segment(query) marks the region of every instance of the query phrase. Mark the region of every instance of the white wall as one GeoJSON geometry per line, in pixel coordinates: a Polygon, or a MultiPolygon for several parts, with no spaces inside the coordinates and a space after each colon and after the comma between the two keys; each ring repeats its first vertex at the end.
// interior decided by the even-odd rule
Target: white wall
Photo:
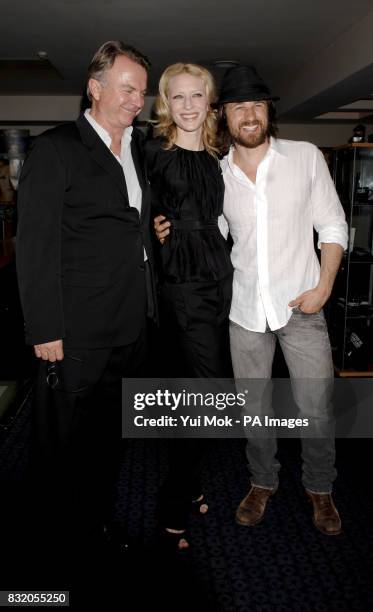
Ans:
{"type": "MultiPolygon", "coordinates": [[[[30,129],[30,135],[36,135],[42,132],[50,126],[50,122],[55,123],[74,120],[78,117],[80,112],[81,96],[0,96],[0,129],[5,129],[10,126],[5,125],[1,122],[12,122],[12,127],[21,127],[24,129],[30,129]],[[45,122],[45,125],[33,125],[33,122],[45,122]],[[22,121],[24,125],[17,125],[17,121],[22,121]],[[24,122],[31,122],[25,126],[24,122]]],[[[145,101],[144,108],[139,116],[139,120],[147,120],[150,116],[152,106],[155,98],[148,96],[145,101]]]]}
{"type": "MultiPolygon", "coordinates": [[[[320,147],[332,147],[347,143],[352,133],[354,125],[349,124],[335,123],[331,124],[309,123],[297,124],[279,123],[279,137],[292,140],[301,140],[311,142],[320,147]]],[[[367,128],[367,133],[373,132],[373,126],[367,128]]]]}
{"type": "MultiPolygon", "coordinates": [[[[0,96],[0,129],[10,127],[1,123],[4,121],[11,122],[13,127],[29,128],[31,135],[36,135],[48,128],[51,124],[31,125],[35,122],[48,122],[57,123],[61,121],[74,120],[79,115],[81,96],[0,96]],[[19,125],[16,121],[30,122],[30,125],[19,125]]],[[[346,143],[352,132],[353,124],[297,124],[279,123],[280,137],[289,139],[310,141],[319,146],[335,146],[346,143]]],[[[151,109],[155,98],[148,96],[144,108],[139,117],[140,120],[147,120],[150,116],[151,109]]],[[[368,133],[373,132],[373,125],[367,129],[368,133]]]]}

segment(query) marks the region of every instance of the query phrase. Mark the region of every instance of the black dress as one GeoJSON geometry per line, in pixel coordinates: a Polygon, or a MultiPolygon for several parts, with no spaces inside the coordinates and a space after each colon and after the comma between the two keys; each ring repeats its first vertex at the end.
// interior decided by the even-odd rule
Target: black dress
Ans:
{"type": "Polygon", "coordinates": [[[146,144],[148,176],[151,184],[153,216],[164,215],[171,223],[171,230],[159,252],[159,275],[161,279],[161,317],[165,323],[163,328],[171,334],[173,349],[166,352],[170,357],[166,374],[184,377],[222,377],[231,375],[228,335],[228,318],[231,300],[232,268],[228,246],[218,227],[217,220],[223,211],[224,183],[218,160],[206,151],[193,151],[174,146],[169,150],[163,150],[161,140],[152,140],[146,144]],[[175,348],[175,333],[178,340],[175,348]]]}
{"type": "MultiPolygon", "coordinates": [[[[228,246],[218,227],[217,221],[223,210],[224,184],[218,160],[205,151],[190,151],[175,145],[169,150],[163,150],[161,140],[152,140],[146,144],[148,177],[151,184],[153,217],[162,214],[171,222],[170,234],[159,249],[159,275],[161,279],[161,345],[163,349],[164,375],[168,377],[205,377],[215,378],[231,376],[228,325],[232,286],[232,267],[228,246]]],[[[184,530],[192,500],[198,498],[201,493],[199,477],[201,460],[206,450],[206,443],[202,440],[177,439],[171,443],[170,471],[160,495],[160,520],[165,527],[184,530]]]]}

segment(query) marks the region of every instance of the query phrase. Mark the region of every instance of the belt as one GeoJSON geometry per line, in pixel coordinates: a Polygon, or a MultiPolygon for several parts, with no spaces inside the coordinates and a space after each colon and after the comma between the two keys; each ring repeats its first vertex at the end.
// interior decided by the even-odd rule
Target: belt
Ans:
{"type": "Polygon", "coordinates": [[[208,221],[196,220],[175,220],[169,219],[171,223],[171,228],[177,230],[191,230],[189,231],[197,230],[201,230],[216,227],[218,223],[217,217],[216,219],[212,219],[208,221]]]}

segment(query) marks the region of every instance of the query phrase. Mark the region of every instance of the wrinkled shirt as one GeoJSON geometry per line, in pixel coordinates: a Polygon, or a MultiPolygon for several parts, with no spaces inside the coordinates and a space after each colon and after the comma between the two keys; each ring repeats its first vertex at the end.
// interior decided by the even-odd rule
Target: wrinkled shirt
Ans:
{"type": "MultiPolygon", "coordinates": [[[[346,250],[348,238],[345,216],[326,163],[322,154],[313,144],[271,138],[269,147],[257,170],[256,183],[252,182],[233,161],[233,147],[221,163],[225,185],[224,215],[234,242],[231,257],[234,270],[233,295],[230,319],[248,330],[265,332],[267,324],[272,331],[286,325],[292,313],[288,303],[305,291],[317,286],[320,276],[320,265],[314,247],[314,228],[318,234],[318,248],[324,243],[338,243],[346,250]]],[[[219,226],[224,233],[224,220],[219,219],[219,226]]]]}

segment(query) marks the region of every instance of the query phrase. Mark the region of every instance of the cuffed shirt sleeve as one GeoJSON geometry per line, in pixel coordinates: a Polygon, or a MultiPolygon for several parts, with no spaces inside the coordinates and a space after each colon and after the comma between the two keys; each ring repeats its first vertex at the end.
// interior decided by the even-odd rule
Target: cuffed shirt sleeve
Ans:
{"type": "Polygon", "coordinates": [[[315,156],[313,166],[311,196],[313,211],[313,221],[314,227],[318,235],[318,248],[320,249],[322,243],[335,243],[341,245],[344,250],[347,248],[348,238],[347,224],[344,211],[339,199],[326,162],[321,152],[315,146],[315,156]]]}

